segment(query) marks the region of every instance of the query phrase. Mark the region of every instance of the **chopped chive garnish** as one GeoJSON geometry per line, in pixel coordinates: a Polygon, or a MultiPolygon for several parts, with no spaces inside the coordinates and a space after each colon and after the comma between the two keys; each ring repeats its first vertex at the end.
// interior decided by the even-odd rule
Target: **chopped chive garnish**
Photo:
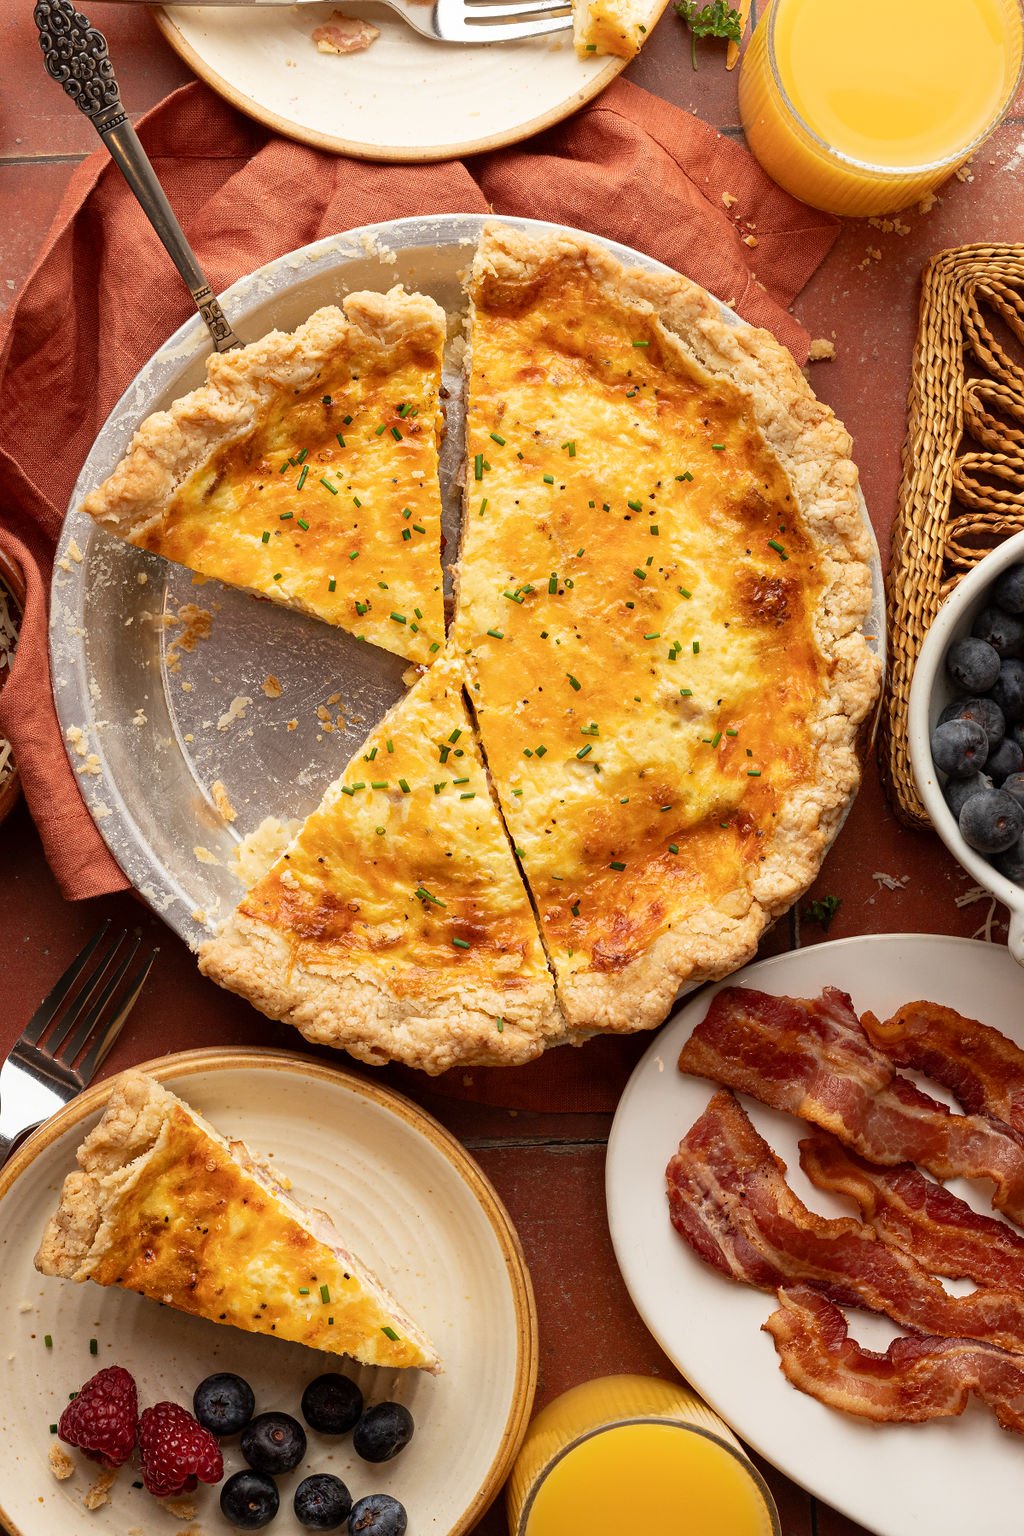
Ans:
{"type": "Polygon", "coordinates": [[[567,451],[569,457],[572,458],[576,456],[576,443],[574,440],[570,440],[562,445],[563,449],[567,451]]]}
{"type": "Polygon", "coordinates": [[[775,540],[769,540],[768,543],[769,547],[775,550],[783,560],[787,560],[789,558],[783,546],[775,540]]]}
{"type": "Polygon", "coordinates": [[[343,448],[346,446],[345,440],[342,434],[340,432],[335,435],[340,446],[343,448]]]}
{"type": "Polygon", "coordinates": [[[375,435],[379,436],[383,434],[386,429],[386,423],[382,423],[375,428],[375,435]]]}
{"type": "Polygon", "coordinates": [[[496,1020],[496,1026],[497,1032],[502,1033],[504,1028],[504,1019],[500,1017],[496,1020]]]}
{"type": "Polygon", "coordinates": [[[523,751],[523,755],[529,758],[534,756],[533,749],[529,748],[525,748],[523,751]]]}
{"type": "Polygon", "coordinates": [[[358,496],[354,495],[352,499],[354,504],[358,508],[362,508],[362,503],[358,496]]]}
{"type": "Polygon", "coordinates": [[[661,632],[651,632],[644,635],[643,638],[646,640],[652,640],[661,637],[661,632]]]}
{"type": "Polygon", "coordinates": [[[641,568],[634,568],[633,573],[637,578],[643,581],[646,580],[647,572],[641,568]]]}
{"type": "Polygon", "coordinates": [[[403,541],[408,541],[412,538],[409,529],[401,529],[402,537],[403,541]]]}
{"type": "Polygon", "coordinates": [[[460,796],[460,800],[466,800],[470,799],[475,798],[475,792],[469,791],[471,792],[463,792],[460,796]]]}
{"type": "Polygon", "coordinates": [[[733,728],[728,728],[725,733],[728,737],[736,737],[739,731],[733,728]]]}
{"type": "Polygon", "coordinates": [[[724,451],[725,445],[721,443],[714,443],[710,445],[714,451],[724,451]]]}
{"type": "Polygon", "coordinates": [[[423,616],[422,611],[418,607],[414,607],[414,614],[416,618],[422,620],[423,616]]]}
{"type": "Polygon", "coordinates": [[[484,497],[481,502],[478,513],[478,515],[483,515],[488,504],[488,498],[484,497]]]}
{"type": "Polygon", "coordinates": [[[722,733],[719,729],[714,735],[710,743],[713,749],[717,747],[721,741],[722,733]]]}
{"type": "Polygon", "coordinates": [[[339,493],[338,488],[331,484],[329,480],[325,477],[320,477],[320,482],[331,494],[336,495],[339,493]]]}
{"type": "Polygon", "coordinates": [[[758,768],[747,769],[747,776],[756,777],[761,776],[761,770],[758,768]]]}
{"type": "Polygon", "coordinates": [[[577,751],[576,755],[577,759],[584,759],[593,749],[592,743],[587,743],[577,751]]]}
{"type": "Polygon", "coordinates": [[[694,655],[699,654],[700,650],[700,641],[695,639],[692,643],[692,652],[694,655]]]}
{"type": "Polygon", "coordinates": [[[549,578],[548,587],[549,594],[553,594],[557,593],[558,583],[558,577],[556,572],[552,572],[549,578]]]}
{"type": "Polygon", "coordinates": [[[442,781],[438,783],[433,784],[433,790],[435,794],[439,794],[448,781],[442,781]]]}
{"type": "Polygon", "coordinates": [[[627,500],[627,506],[632,510],[639,512],[643,510],[642,502],[636,499],[627,500]]]}
{"type": "Polygon", "coordinates": [[[391,426],[391,434],[396,441],[402,441],[402,434],[396,426],[391,426]]]}
{"type": "Polygon", "coordinates": [[[581,683],[571,674],[565,674],[575,692],[581,689],[581,683]]]}
{"type": "Polygon", "coordinates": [[[483,480],[483,464],[484,462],[482,453],[477,453],[474,458],[474,477],[477,482],[483,480]]]}
{"type": "Polygon", "coordinates": [[[471,947],[469,941],[458,938],[453,938],[451,942],[454,947],[467,950],[471,947]]]}
{"type": "Polygon", "coordinates": [[[679,692],[682,697],[692,697],[692,690],[688,688],[680,688],[679,692]]]}
{"type": "Polygon", "coordinates": [[[673,854],[678,854],[679,850],[678,845],[674,843],[669,843],[668,848],[669,852],[673,854]]]}
{"type": "Polygon", "coordinates": [[[502,436],[495,432],[490,432],[490,437],[494,442],[501,446],[505,446],[507,440],[502,436]]]}
{"type": "Polygon", "coordinates": [[[446,762],[450,754],[450,749],[447,745],[442,745],[439,750],[439,760],[442,765],[446,762]]]}
{"type": "Polygon", "coordinates": [[[304,464],[301,471],[297,484],[297,490],[301,491],[308,475],[308,470],[309,466],[304,464]]]}
{"type": "Polygon", "coordinates": [[[309,524],[303,519],[298,519],[297,525],[304,531],[309,531],[309,524]]]}
{"type": "Polygon", "coordinates": [[[554,485],[554,477],[550,475],[545,474],[542,478],[544,483],[548,485],[554,485]]]}
{"type": "Polygon", "coordinates": [[[423,526],[414,524],[412,525],[413,531],[421,534],[425,534],[426,530],[423,526]]]}
{"type": "Polygon", "coordinates": [[[659,527],[656,523],[649,526],[649,531],[652,536],[659,536],[659,527]]]}
{"type": "Polygon", "coordinates": [[[351,425],[353,418],[350,414],[343,417],[343,425],[351,425]]]}
{"type": "Polygon", "coordinates": [[[390,1326],[382,1326],[381,1330],[387,1337],[393,1341],[399,1341],[399,1336],[390,1326]]]}
{"type": "Polygon", "coordinates": [[[308,1296],[310,1292],[308,1287],[300,1287],[298,1290],[298,1294],[304,1296],[308,1296]]]}
{"type": "Polygon", "coordinates": [[[675,477],[677,481],[686,482],[692,482],[693,476],[691,472],[687,471],[680,474],[675,477]]]}
{"type": "Polygon", "coordinates": [[[344,785],[340,788],[342,793],[350,797],[354,796],[355,791],[353,787],[344,785]]]}
{"type": "Polygon", "coordinates": [[[623,862],[617,861],[611,861],[608,867],[613,870],[620,872],[624,871],[627,865],[623,862]]]}
{"type": "Polygon", "coordinates": [[[289,458],[280,466],[279,473],[284,474],[293,461],[289,458]]]}
{"type": "Polygon", "coordinates": [[[524,849],[518,845],[514,845],[514,854],[520,859],[525,858],[526,854],[524,849]]]}
{"type": "Polygon", "coordinates": [[[469,782],[468,776],[464,776],[452,780],[453,785],[459,785],[464,784],[469,782]]]}
{"type": "Polygon", "coordinates": [[[388,780],[382,781],[371,781],[371,789],[382,789],[388,787],[388,780]]]}
{"type": "Polygon", "coordinates": [[[272,579],[275,581],[281,581],[283,573],[274,573],[272,579]]]}
{"type": "Polygon", "coordinates": [[[295,514],[291,511],[287,511],[279,514],[279,520],[287,520],[291,519],[295,514]]]}
{"type": "Polygon", "coordinates": [[[431,653],[437,652],[440,648],[440,643],[435,641],[431,643],[429,649],[431,653]]]}
{"type": "Polygon", "coordinates": [[[634,340],[631,345],[635,348],[645,348],[649,346],[649,340],[634,340]]]}
{"type": "Polygon", "coordinates": [[[386,741],[386,750],[389,754],[394,752],[393,740],[390,737],[386,741]]]}
{"type": "Polygon", "coordinates": [[[271,536],[269,530],[265,530],[262,534],[262,541],[264,544],[269,543],[271,536]]]}
{"type": "Polygon", "coordinates": [[[48,1349],[52,1348],[53,1346],[52,1336],[49,1333],[44,1336],[44,1346],[48,1349]]]}
{"type": "Polygon", "coordinates": [[[321,1301],[325,1304],[330,1303],[330,1293],[328,1285],[322,1284],[320,1287],[320,1293],[321,1301]]]}
{"type": "Polygon", "coordinates": [[[392,621],[403,625],[407,623],[407,619],[405,615],[392,611],[389,616],[392,621]]]}
{"type": "Polygon", "coordinates": [[[426,887],[421,884],[417,888],[414,894],[418,898],[423,899],[442,908],[446,907],[446,903],[432,894],[426,887]]]}
{"type": "Polygon", "coordinates": [[[411,793],[410,786],[405,778],[400,778],[398,781],[400,789],[406,794],[411,793]]]}
{"type": "Polygon", "coordinates": [[[308,449],[303,448],[295,458],[294,462],[297,466],[302,465],[304,461],[308,456],[308,449]]]}
{"type": "Polygon", "coordinates": [[[460,738],[462,734],[461,728],[455,728],[449,736],[448,741],[454,745],[460,738]]]}
{"type": "Polygon", "coordinates": [[[682,596],[687,599],[691,598],[692,595],[690,591],[680,585],[676,591],[682,596]]]}
{"type": "Polygon", "coordinates": [[[502,631],[495,629],[488,629],[486,633],[490,637],[498,639],[504,638],[504,635],[502,631]]]}

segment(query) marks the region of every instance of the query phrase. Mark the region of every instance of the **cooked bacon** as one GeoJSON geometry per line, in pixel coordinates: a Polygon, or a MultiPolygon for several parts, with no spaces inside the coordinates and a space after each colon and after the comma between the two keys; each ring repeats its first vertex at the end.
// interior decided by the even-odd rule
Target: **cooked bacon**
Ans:
{"type": "Polygon", "coordinates": [[[329,22],[314,29],[312,39],[319,52],[333,54],[348,54],[365,50],[381,35],[379,29],[371,23],[359,18],[346,15],[334,10],[329,22]]]}
{"type": "Polygon", "coordinates": [[[926,1177],[911,1163],[884,1169],[867,1162],[823,1131],[799,1143],[801,1167],[815,1187],[848,1197],[858,1206],[862,1220],[871,1224],[884,1240],[910,1254],[930,1273],[955,1278],[970,1278],[977,1284],[1024,1291],[1024,1240],[1001,1221],[978,1213],[948,1189],[926,1177]]]}
{"type": "Polygon", "coordinates": [[[969,1114],[984,1114],[1004,1121],[1020,1133],[1024,1133],[1024,1052],[999,1031],[949,1008],[924,1001],[906,1004],[884,1023],[868,1012],[861,1023],[871,1042],[897,1065],[917,1070],[945,1086],[969,1114]]]}
{"type": "Polygon", "coordinates": [[[1002,1122],[975,1115],[956,1115],[896,1072],[887,1057],[869,1042],[846,994],[829,987],[817,1001],[775,997],[752,989],[725,988],[716,995],[703,1022],[693,1031],[679,1058],[680,1069],[719,1082],[828,1129],[871,1161],[886,1166],[911,1160],[943,1179],[959,1176],[992,1180],[996,1187],[992,1203],[1024,1225],[1024,1139],[1002,1122]]]}
{"type": "Polygon", "coordinates": [[[1024,1294],[983,1289],[962,1297],[952,1296],[909,1255],[882,1242],[873,1229],[851,1218],[825,1219],[807,1209],[785,1181],[785,1165],[761,1137],[732,1093],[720,1090],[684,1138],[666,1171],[672,1225],[704,1261],[734,1278],[767,1291],[794,1281],[814,1284],[838,1304],[867,1307],[919,1332],[978,1339],[1024,1353],[1024,1294]]]}
{"type": "Polygon", "coordinates": [[[827,1405],[879,1422],[916,1422],[961,1415],[972,1392],[993,1409],[1002,1428],[1024,1433],[1024,1360],[971,1339],[918,1336],[896,1338],[884,1353],[867,1350],[849,1338],[846,1318],[831,1301],[807,1286],[793,1286],[779,1290],[779,1307],[762,1326],[775,1341],[783,1373],[792,1384],[827,1405]]]}

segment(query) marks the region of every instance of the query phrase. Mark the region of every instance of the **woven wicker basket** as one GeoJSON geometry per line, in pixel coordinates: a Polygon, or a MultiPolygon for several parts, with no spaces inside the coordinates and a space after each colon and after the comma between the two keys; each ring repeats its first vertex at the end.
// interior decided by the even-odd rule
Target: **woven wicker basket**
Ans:
{"type": "Polygon", "coordinates": [[[902,477],[887,587],[890,667],[881,741],[882,772],[899,816],[913,826],[929,825],[915,788],[909,760],[906,730],[910,683],[922,641],[942,602],[963,574],[1004,539],[1024,529],[1024,351],[1024,245],[973,245],[946,250],[931,260],[923,272],[920,316],[908,403],[908,429],[902,456],[902,477]],[[1018,358],[1011,354],[1015,342],[1021,344],[1018,358]]]}

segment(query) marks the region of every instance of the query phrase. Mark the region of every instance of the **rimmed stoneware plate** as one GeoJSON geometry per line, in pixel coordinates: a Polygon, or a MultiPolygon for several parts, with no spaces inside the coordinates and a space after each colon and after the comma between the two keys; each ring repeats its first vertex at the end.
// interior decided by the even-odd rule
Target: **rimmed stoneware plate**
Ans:
{"type": "MultiPolygon", "coordinates": [[[[566,118],[598,94],[625,68],[626,60],[604,56],[581,60],[575,55],[571,30],[528,41],[477,46],[434,42],[413,30],[400,16],[372,0],[354,5],[326,0],[324,4],[256,9],[179,6],[153,14],[167,41],[202,79],[239,109],[278,132],[320,148],[365,159],[405,162],[436,161],[494,149],[523,139],[566,118]],[[382,34],[367,51],[346,56],[321,55],[311,40],[313,29],[327,21],[336,7],[372,22],[382,34]]],[[[645,22],[650,32],[668,0],[647,0],[645,22]]]]}
{"type": "MultiPolygon", "coordinates": [[[[192,1318],[117,1289],[44,1278],[34,1271],[32,1257],[81,1137],[95,1124],[111,1084],[96,1085],[39,1131],[0,1174],[0,1320],[7,1362],[0,1412],[4,1472],[0,1484],[0,1525],[16,1536],[123,1536],[134,1529],[153,1536],[183,1529],[124,1469],[103,1508],[91,1513],[81,1502],[92,1476],[81,1467],[70,1481],[56,1482],[48,1466],[51,1433],[69,1394],[100,1367],[120,1363],[136,1374],[142,1406],[167,1398],[191,1407],[193,1388],[211,1371],[235,1371],[252,1383],[259,1411],[275,1409],[295,1414],[304,1385],[323,1371],[340,1369],[358,1381],[369,1401],[398,1400],[410,1407],[417,1425],[412,1443],[394,1462],[373,1468],[353,1454],[350,1436],[336,1441],[310,1431],[307,1460],[280,1484],[281,1510],[272,1529],[286,1536],[302,1532],[290,1508],[293,1488],[313,1470],[334,1472],[357,1497],[372,1491],[390,1491],[409,1511],[408,1536],[460,1536],[473,1528],[506,1477],[528,1423],[536,1383],[537,1323],[528,1271],[510,1218],[476,1164],[445,1130],[409,1100],[363,1079],[291,1053],[212,1049],[165,1057],[145,1067],[231,1137],[241,1137],[291,1178],[299,1199],[330,1212],[355,1249],[400,1298],[434,1341],[444,1362],[443,1375],[371,1369],[299,1346],[192,1318]]],[[[216,1489],[200,1488],[191,1501],[198,1507],[192,1530],[224,1529],[216,1489]]],[[[236,1440],[225,1441],[226,1475],[244,1466],[236,1440]]]]}
{"type": "MultiPolygon", "coordinates": [[[[914,1425],[875,1425],[826,1407],[784,1381],[770,1337],[759,1330],[776,1305],[772,1296],[730,1281],[701,1263],[669,1224],[664,1168],[715,1089],[706,1081],[677,1072],[678,1053],[720,986],[702,991],[667,1024],[634,1071],[619,1104],[610,1139],[606,1175],[608,1216],[616,1257],[634,1302],[652,1333],[683,1374],[744,1440],[795,1481],[879,1536],[955,1536],[998,1523],[1019,1506],[1024,1442],[1000,1429],[993,1414],[972,1401],[961,1418],[914,1425]]],[[[848,991],[856,1009],[885,1017],[903,1003],[924,998],[982,1019],[1024,1047],[1021,970],[1002,946],[934,935],[889,934],[824,943],[755,963],[720,985],[747,985],[775,994],[816,997],[826,985],[848,991]]],[[[742,1102],[759,1130],[784,1159],[790,1184],[809,1207],[825,1215],[852,1215],[851,1207],[812,1188],[799,1167],[797,1144],[807,1125],[744,1097],[742,1102]]],[[[896,1331],[885,1319],[851,1311],[851,1334],[870,1349],[884,1349],[896,1331]]],[[[958,1180],[948,1186],[985,1214],[993,1214],[980,1187],[958,1180]]],[[[952,1103],[937,1085],[920,1079],[930,1094],[952,1103]]],[[[950,1281],[948,1289],[963,1292],[971,1286],[950,1281]]]]}
{"type": "MultiPolygon", "coordinates": [[[[111,537],[77,509],[83,496],[114,470],[140,420],[200,383],[211,344],[198,316],[182,326],[142,369],[106,421],[75,486],[56,556],[51,594],[50,649],[55,703],[82,793],[115,859],[145,900],[193,948],[235,906],[242,889],[229,868],[239,840],[269,816],[304,819],[370,730],[405,691],[402,661],[329,626],[211,581],[196,587],[189,572],[111,537]],[[237,814],[229,825],[218,810],[220,784],[237,814]],[[264,684],[271,675],[280,682],[280,694],[268,698],[264,684]]],[[[461,281],[487,218],[476,214],[395,220],[322,240],[280,258],[234,284],[221,299],[241,338],[255,340],[273,327],[294,328],[318,307],[359,289],[385,290],[397,282],[432,296],[448,313],[452,338],[460,338],[466,301],[461,281]]],[[[455,346],[445,366],[447,430],[440,460],[446,551],[459,548],[463,467],[462,360],[455,346]]],[[[877,545],[872,555],[873,605],[865,630],[884,658],[884,592],[877,545]]],[[[621,244],[591,237],[626,265],[664,274],[669,268],[621,244]]],[[[558,227],[541,221],[505,219],[504,224],[543,235],[558,227]]],[[[743,324],[722,305],[727,323],[743,324]]]]}

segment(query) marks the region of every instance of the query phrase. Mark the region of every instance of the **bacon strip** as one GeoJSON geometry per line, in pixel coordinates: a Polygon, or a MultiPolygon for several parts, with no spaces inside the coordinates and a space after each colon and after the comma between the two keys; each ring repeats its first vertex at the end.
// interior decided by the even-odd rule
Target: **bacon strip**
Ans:
{"type": "Polygon", "coordinates": [[[762,1326],[773,1337],[783,1373],[793,1385],[829,1406],[878,1422],[917,1422],[961,1415],[972,1392],[993,1409],[1002,1428],[1024,1433],[1024,1360],[971,1339],[920,1336],[896,1338],[884,1353],[867,1350],[848,1337],[847,1320],[834,1304],[808,1287],[796,1286],[779,1290],[779,1307],[762,1326]]]}
{"type": "Polygon", "coordinates": [[[680,1069],[719,1082],[828,1129],[871,1161],[886,1166],[911,1160],[943,1179],[959,1176],[992,1180],[996,1187],[993,1204],[1024,1226],[1024,1139],[1003,1123],[975,1115],[957,1115],[916,1088],[911,1081],[895,1072],[889,1059],[869,1042],[846,994],[829,987],[817,1001],[775,997],[752,989],[726,988],[716,995],[703,1022],[693,1031],[679,1058],[680,1069]]]}
{"type": "Polygon", "coordinates": [[[674,1227],[704,1261],[736,1279],[770,1292],[793,1281],[814,1284],[839,1305],[864,1306],[922,1333],[981,1340],[1024,1353],[1024,1295],[989,1289],[954,1298],[910,1256],[882,1242],[873,1229],[851,1218],[825,1219],[808,1210],[785,1181],[785,1166],[759,1134],[732,1093],[720,1091],[686,1135],[666,1171],[670,1215],[674,1227]]]}
{"type": "Polygon", "coordinates": [[[969,1278],[978,1284],[1024,1291],[1024,1240],[999,1220],[979,1214],[945,1187],[927,1178],[913,1164],[900,1164],[887,1170],[866,1162],[827,1133],[819,1132],[799,1143],[801,1167],[815,1187],[845,1196],[858,1206],[862,1220],[871,1224],[884,1240],[910,1254],[930,1273],[955,1278],[969,1278]]]}
{"type": "Polygon", "coordinates": [[[925,1002],[906,1003],[884,1024],[868,1012],[860,1022],[872,1043],[897,1065],[920,1071],[946,1087],[969,1114],[984,1114],[1002,1120],[1019,1133],[1024,1133],[1024,1052],[999,1031],[942,1006],[925,1002]]]}

